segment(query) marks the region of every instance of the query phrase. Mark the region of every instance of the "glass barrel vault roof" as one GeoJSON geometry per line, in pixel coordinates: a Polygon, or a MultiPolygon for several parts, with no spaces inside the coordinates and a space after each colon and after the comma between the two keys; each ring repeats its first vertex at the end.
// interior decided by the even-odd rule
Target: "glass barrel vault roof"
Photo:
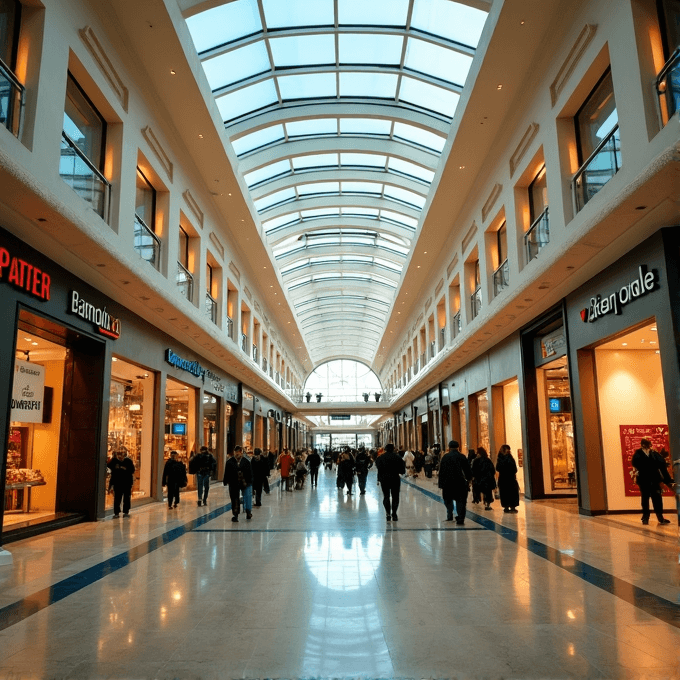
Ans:
{"type": "Polygon", "coordinates": [[[187,23],[235,153],[254,208],[314,365],[341,355],[372,364],[408,257],[417,237],[452,120],[486,20],[486,11],[451,0],[230,0],[187,18],[187,23]],[[365,332],[336,341],[334,331],[347,322],[360,323],[365,332]]]}

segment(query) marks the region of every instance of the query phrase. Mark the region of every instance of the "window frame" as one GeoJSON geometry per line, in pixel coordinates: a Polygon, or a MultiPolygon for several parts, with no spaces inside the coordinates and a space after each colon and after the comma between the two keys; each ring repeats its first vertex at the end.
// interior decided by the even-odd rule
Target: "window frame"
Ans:
{"type": "MultiPolygon", "coordinates": [[[[148,179],[138,164],[136,170],[137,177],[141,177],[151,191],[151,198],[152,196],[151,206],[152,224],[148,224],[146,220],[137,213],[137,197],[135,200],[135,215],[144,222],[144,223],[157,237],[156,230],[156,213],[157,191],[153,185],[148,179]]],[[[139,189],[136,185],[136,194],[139,189]]]]}
{"type": "MultiPolygon", "coordinates": [[[[574,116],[575,136],[579,169],[582,168],[597,148],[597,144],[584,158],[583,149],[583,140],[581,137],[581,131],[579,123],[579,119],[584,110],[591,102],[591,100],[602,83],[609,77],[611,78],[611,66],[609,64],[594,86],[585,98],[581,105],[574,116]]],[[[615,101],[616,100],[612,78],[612,87],[611,91],[615,101]]],[[[611,133],[610,129],[607,134],[611,133]]]]}
{"type": "Polygon", "coordinates": [[[8,31],[8,42],[10,42],[9,59],[9,63],[6,63],[1,53],[0,56],[0,61],[14,74],[16,66],[16,62],[18,54],[18,46],[21,28],[23,5],[19,0],[9,0],[9,2],[13,2],[15,9],[15,14],[13,22],[13,30],[11,31],[12,35],[10,36],[8,31]]]}

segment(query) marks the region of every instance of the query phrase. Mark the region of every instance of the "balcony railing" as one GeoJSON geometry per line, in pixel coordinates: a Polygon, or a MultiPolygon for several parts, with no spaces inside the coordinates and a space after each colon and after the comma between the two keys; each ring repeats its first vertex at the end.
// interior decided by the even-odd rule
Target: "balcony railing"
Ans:
{"type": "Polygon", "coordinates": [[[266,357],[263,357],[262,362],[262,369],[265,374],[269,373],[268,372],[268,363],[266,357]]]}
{"type": "Polygon", "coordinates": [[[410,381],[412,378],[413,372],[411,367],[409,367],[407,371],[407,382],[411,382],[410,381]]]}
{"type": "Polygon", "coordinates": [[[193,275],[178,261],[178,266],[176,279],[176,283],[180,293],[183,296],[191,302],[193,299],[193,275]]]}
{"type": "Polygon", "coordinates": [[[426,352],[427,351],[423,351],[420,356],[420,368],[424,368],[428,360],[426,352]]]}
{"type": "Polygon", "coordinates": [[[590,156],[577,172],[574,177],[573,184],[577,212],[581,210],[591,198],[599,192],[602,188],[616,173],[622,165],[619,127],[617,123],[609,134],[598,145],[590,156]]]}
{"type": "Polygon", "coordinates": [[[462,325],[461,314],[459,310],[452,318],[452,338],[456,338],[460,334],[462,330],[462,325]]]}
{"type": "Polygon", "coordinates": [[[210,293],[206,291],[205,298],[205,309],[206,315],[210,318],[213,323],[217,324],[217,316],[218,304],[216,300],[214,299],[210,293]]]}
{"type": "Polygon", "coordinates": [[[14,136],[18,137],[21,129],[21,121],[23,109],[25,88],[17,79],[10,69],[0,59],[0,123],[10,131],[14,136]]]}
{"type": "Polygon", "coordinates": [[[248,339],[247,335],[242,333],[241,336],[241,343],[240,347],[243,352],[248,352],[248,339]]]}
{"type": "Polygon", "coordinates": [[[232,339],[233,339],[233,319],[227,315],[226,320],[226,328],[227,336],[232,339]]]}
{"type": "Polygon", "coordinates": [[[419,372],[420,368],[420,359],[416,359],[413,365],[413,374],[415,375],[419,372]]]}
{"type": "Polygon", "coordinates": [[[278,371],[276,371],[274,375],[275,382],[276,384],[280,384],[280,375],[278,371]]]}
{"type": "Polygon", "coordinates": [[[90,204],[94,211],[107,222],[109,204],[110,184],[96,167],[66,134],[62,131],[61,151],[59,167],[60,176],[81,198],[90,204]]]}
{"type": "Polygon", "coordinates": [[[482,299],[481,286],[478,286],[475,290],[470,297],[471,305],[471,318],[475,319],[481,310],[482,306],[482,299]]]}
{"type": "Polygon", "coordinates": [[[662,113],[662,120],[664,124],[671,118],[676,111],[680,110],[680,48],[677,48],[673,53],[659,74],[656,81],[656,86],[662,113]]]}
{"type": "Polygon", "coordinates": [[[510,283],[509,276],[509,265],[507,259],[506,259],[493,274],[494,296],[496,296],[504,289],[508,287],[510,283]]]}
{"type": "Polygon", "coordinates": [[[257,363],[258,361],[258,349],[257,345],[253,344],[252,349],[252,355],[253,361],[257,363]]]}
{"type": "Polygon", "coordinates": [[[443,327],[441,328],[440,329],[440,348],[442,348],[443,349],[446,343],[445,338],[445,328],[443,327]]]}
{"type": "Polygon", "coordinates": [[[269,369],[269,377],[273,379],[274,376],[273,365],[270,364],[269,369]]]}
{"type": "Polygon", "coordinates": [[[542,248],[548,244],[550,239],[549,226],[549,219],[548,206],[545,209],[532,224],[524,236],[527,263],[537,257],[542,248]]]}
{"type": "Polygon", "coordinates": [[[157,235],[153,232],[137,214],[135,214],[134,229],[134,248],[142,259],[150,263],[154,268],[158,269],[160,265],[160,260],[161,242],[157,235]]]}
{"type": "Polygon", "coordinates": [[[433,359],[436,355],[437,351],[436,346],[436,341],[432,341],[429,346],[430,352],[430,359],[433,359]]]}

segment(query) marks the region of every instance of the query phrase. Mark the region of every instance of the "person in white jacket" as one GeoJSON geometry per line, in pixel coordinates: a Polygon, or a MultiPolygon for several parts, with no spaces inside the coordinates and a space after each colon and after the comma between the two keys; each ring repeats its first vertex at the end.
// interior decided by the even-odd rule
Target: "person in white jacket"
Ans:
{"type": "Polygon", "coordinates": [[[414,470],[414,454],[409,450],[407,450],[404,455],[403,459],[406,467],[406,475],[409,477],[413,477],[415,473],[414,470]]]}

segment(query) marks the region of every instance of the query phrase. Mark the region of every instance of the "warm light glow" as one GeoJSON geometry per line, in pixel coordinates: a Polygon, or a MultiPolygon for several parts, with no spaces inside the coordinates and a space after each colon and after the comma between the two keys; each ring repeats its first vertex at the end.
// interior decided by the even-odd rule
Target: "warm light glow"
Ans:
{"type": "Polygon", "coordinates": [[[568,618],[571,620],[575,620],[576,618],[576,616],[572,610],[568,610],[567,613],[568,618]]]}
{"type": "Polygon", "coordinates": [[[178,601],[182,599],[182,595],[180,591],[175,591],[172,595],[173,599],[176,601],[178,601]]]}
{"type": "Polygon", "coordinates": [[[570,171],[573,175],[577,171],[579,167],[578,158],[578,153],[575,141],[569,142],[568,149],[570,171]]]}

